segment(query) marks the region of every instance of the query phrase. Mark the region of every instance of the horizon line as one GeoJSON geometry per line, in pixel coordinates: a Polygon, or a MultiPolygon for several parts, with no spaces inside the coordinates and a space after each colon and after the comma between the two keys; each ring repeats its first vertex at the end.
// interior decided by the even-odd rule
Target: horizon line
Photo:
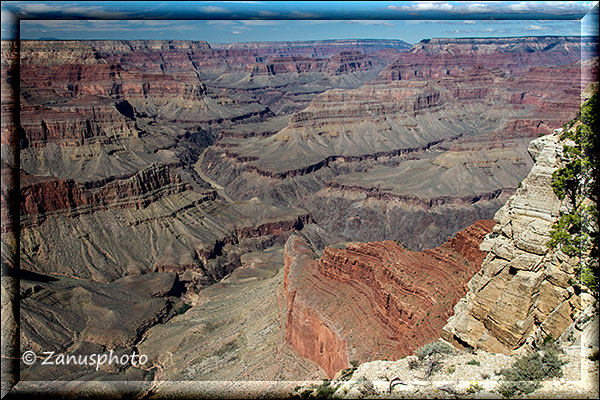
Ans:
{"type": "MultiPolygon", "coordinates": [[[[144,39],[74,39],[48,38],[26,39],[0,39],[3,41],[12,41],[16,40],[23,41],[63,41],[82,42],[105,41],[162,41],[185,42],[202,42],[218,44],[253,43],[278,43],[301,42],[347,41],[357,40],[370,41],[378,41],[383,40],[410,43],[403,39],[391,38],[360,38],[321,39],[297,40],[263,40],[223,42],[210,42],[206,40],[198,39],[152,39],[148,38],[144,39]]],[[[440,39],[508,39],[531,38],[549,38],[553,37],[570,38],[597,38],[599,35],[524,35],[520,36],[475,36],[453,37],[444,37],[440,36],[420,39],[422,40],[413,43],[419,43],[425,40],[440,39]]]]}

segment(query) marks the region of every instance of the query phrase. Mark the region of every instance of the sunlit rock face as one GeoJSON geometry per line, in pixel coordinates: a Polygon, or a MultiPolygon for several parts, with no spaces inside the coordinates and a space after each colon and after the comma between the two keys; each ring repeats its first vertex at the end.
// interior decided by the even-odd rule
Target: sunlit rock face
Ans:
{"type": "Polygon", "coordinates": [[[551,135],[531,141],[529,151],[536,164],[515,194],[495,215],[496,224],[492,232],[479,247],[487,254],[480,271],[469,281],[467,295],[455,306],[454,315],[444,328],[442,336],[446,339],[488,351],[508,353],[518,351],[531,341],[538,341],[549,335],[557,339],[573,321],[581,309],[581,300],[571,284],[575,276],[576,259],[572,259],[559,251],[548,251],[546,244],[550,238],[551,225],[558,219],[561,202],[555,195],[551,186],[553,174],[561,165],[563,147],[558,141],[558,135],[551,135]]]}
{"type": "Polygon", "coordinates": [[[378,359],[395,359],[412,353],[415,349],[437,337],[456,303],[466,293],[466,283],[479,268],[485,254],[477,248],[485,234],[490,232],[494,221],[481,221],[461,231],[442,246],[421,252],[412,252],[392,241],[365,243],[348,243],[344,249],[326,247],[321,257],[317,257],[305,239],[294,235],[286,242],[284,286],[288,306],[286,332],[286,339],[300,355],[314,361],[332,377],[340,369],[347,368],[350,360],[366,361],[378,359]]]}

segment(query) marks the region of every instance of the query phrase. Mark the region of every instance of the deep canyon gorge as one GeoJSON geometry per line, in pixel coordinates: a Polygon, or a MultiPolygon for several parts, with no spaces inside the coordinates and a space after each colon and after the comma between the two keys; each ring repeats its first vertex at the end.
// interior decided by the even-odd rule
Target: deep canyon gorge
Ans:
{"type": "MultiPolygon", "coordinates": [[[[137,351],[150,357],[147,367],[95,368],[21,366],[21,380],[38,381],[295,381],[329,379],[355,363],[402,358],[440,337],[460,347],[510,354],[550,333],[558,338],[584,308],[568,281],[575,266],[545,249],[551,225],[558,217],[561,204],[551,190],[551,177],[563,156],[554,132],[579,114],[583,93],[598,82],[597,43],[584,37],[547,36],[503,38],[427,39],[413,45],[400,40],[337,40],[214,44],[202,41],[116,40],[73,41],[31,40],[2,41],[2,143],[16,148],[16,165],[2,152],[2,179],[15,185],[2,187],[2,210],[12,211],[15,223],[2,225],[2,264],[20,270],[20,350],[89,353],[137,351]],[[515,303],[522,314],[512,315],[515,303]]],[[[161,396],[161,386],[151,386],[142,396],[161,396]]]]}

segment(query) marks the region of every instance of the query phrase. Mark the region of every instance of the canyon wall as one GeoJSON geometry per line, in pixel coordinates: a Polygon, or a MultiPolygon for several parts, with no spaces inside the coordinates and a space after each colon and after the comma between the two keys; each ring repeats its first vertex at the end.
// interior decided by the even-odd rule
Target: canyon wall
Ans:
{"type": "Polygon", "coordinates": [[[574,286],[577,258],[571,258],[560,251],[548,251],[546,244],[550,238],[550,228],[558,218],[562,203],[555,195],[551,185],[553,172],[559,168],[563,160],[563,148],[556,133],[532,141],[529,151],[536,164],[511,199],[495,214],[496,224],[479,248],[487,254],[480,271],[469,281],[467,294],[455,307],[454,314],[443,329],[442,337],[456,343],[493,352],[513,353],[519,350],[532,341],[539,343],[548,335],[558,338],[577,316],[581,308],[580,290],[574,286]]]}
{"type": "Polygon", "coordinates": [[[378,79],[407,80],[440,78],[459,74],[469,69],[474,65],[479,64],[489,68],[496,68],[508,74],[518,76],[526,72],[530,66],[552,66],[568,64],[582,61],[598,55],[597,41],[592,37],[533,36],[514,38],[435,38],[423,40],[412,47],[409,52],[402,54],[381,73],[378,79]]]}
{"type": "MultiPolygon", "coordinates": [[[[175,271],[192,285],[214,282],[231,272],[239,263],[239,255],[249,249],[259,249],[278,243],[282,245],[291,231],[313,220],[305,210],[271,205],[249,199],[233,204],[194,170],[193,163],[220,132],[238,126],[260,125],[276,117],[268,104],[277,103],[280,109],[296,109],[322,91],[349,80],[354,86],[376,75],[383,66],[382,61],[369,54],[385,49],[402,48],[402,43],[367,41],[364,50],[359,43],[330,41],[280,48],[277,44],[249,47],[213,48],[205,41],[22,41],[20,51],[20,119],[17,126],[20,157],[20,194],[18,204],[20,215],[21,266],[32,271],[72,276],[106,282],[131,274],[143,274],[154,271],[175,271]],[[303,86],[315,81],[321,83],[306,92],[303,86]],[[283,98],[297,89],[302,94],[283,98]],[[247,83],[253,76],[262,83],[247,83]],[[282,81],[288,81],[288,86],[282,91],[282,81]]],[[[3,132],[7,109],[3,104],[3,132]]]]}
{"type": "MultiPolygon", "coordinates": [[[[293,113],[274,130],[252,135],[235,127],[224,132],[206,152],[199,166],[203,173],[224,187],[228,195],[235,199],[249,199],[255,197],[272,204],[292,204],[306,209],[321,226],[351,240],[374,241],[388,239],[399,240],[413,250],[435,247],[459,230],[480,219],[489,219],[502,206],[531,168],[532,162],[526,151],[529,141],[536,136],[548,134],[576,115],[580,101],[580,63],[547,66],[561,62],[547,57],[530,58],[528,67],[518,73],[500,68],[501,64],[510,62],[513,52],[504,51],[484,66],[471,63],[483,56],[475,48],[464,52],[466,67],[455,73],[434,78],[394,79],[381,77],[354,89],[331,89],[314,97],[303,110],[293,113]]],[[[570,41],[562,47],[569,61],[579,56],[579,47],[570,41]]],[[[598,74],[594,63],[584,83],[598,74]]],[[[526,44],[513,40],[514,48],[523,48],[526,44]]],[[[415,53],[403,53],[402,57],[420,57],[415,53]]],[[[459,46],[475,46],[466,40],[459,46]]],[[[443,50],[430,50],[435,55],[443,50]]]]}
{"type": "Polygon", "coordinates": [[[456,303],[466,291],[466,283],[479,268],[485,254],[477,248],[484,235],[491,231],[493,221],[479,221],[435,249],[413,252],[392,241],[365,243],[348,243],[344,249],[327,247],[319,258],[305,239],[296,235],[291,236],[285,247],[284,289],[287,300],[286,340],[303,356],[318,364],[332,377],[338,370],[348,367],[348,361],[355,360],[362,362],[384,358],[398,358],[410,354],[417,348],[439,336],[441,329],[456,303]]]}
{"type": "MultiPolygon", "coordinates": [[[[303,356],[318,363],[330,376],[350,362],[410,354],[417,346],[435,338],[484,257],[477,245],[490,223],[477,223],[441,246],[449,237],[477,220],[489,218],[514,190],[532,165],[525,148],[531,137],[548,133],[573,116],[578,106],[581,45],[568,38],[546,38],[536,47],[530,39],[509,39],[494,43],[430,40],[412,48],[400,41],[334,41],[213,45],[200,41],[21,41],[19,77],[12,76],[4,55],[15,56],[2,42],[2,205],[13,211],[14,225],[2,224],[2,262],[23,272],[23,345],[43,348],[46,332],[57,352],[91,342],[98,353],[112,346],[134,346],[151,326],[157,326],[153,350],[162,347],[162,323],[178,313],[181,299],[199,299],[208,286],[222,292],[222,310],[228,310],[232,277],[262,280],[241,266],[246,253],[286,245],[284,284],[288,306],[286,340],[303,356]],[[400,240],[410,249],[437,248],[415,253],[391,241],[326,248],[320,258],[316,255],[326,244],[349,240],[400,240]],[[313,250],[298,232],[307,224],[323,234],[313,250]],[[84,324],[70,318],[87,319],[94,307],[105,310],[106,317],[84,324]],[[19,86],[20,108],[4,100],[19,86]],[[65,305],[59,314],[50,312],[54,302],[65,305]],[[160,294],[150,293],[158,286],[165,286],[160,294]],[[6,143],[19,151],[9,153],[6,143]],[[56,327],[54,336],[45,327],[56,327]],[[132,300],[118,305],[118,298],[132,300]]],[[[264,337],[262,326],[245,345],[252,346],[264,337]]],[[[201,363],[210,364],[216,348],[208,346],[201,363]]],[[[273,297],[263,314],[279,321],[271,312],[273,297]]],[[[226,352],[236,342],[220,341],[226,352]]],[[[241,366],[228,377],[242,378],[241,366]]],[[[29,370],[31,378],[45,378],[37,372],[29,370]]],[[[168,348],[181,348],[177,337],[168,348]]],[[[292,366],[283,376],[296,376],[292,366]]],[[[204,320],[206,333],[214,321],[204,320]]],[[[241,290],[239,304],[248,304],[241,290]]],[[[201,325],[190,320],[190,330],[201,325]]],[[[238,321],[237,307],[230,318],[238,321]]]]}

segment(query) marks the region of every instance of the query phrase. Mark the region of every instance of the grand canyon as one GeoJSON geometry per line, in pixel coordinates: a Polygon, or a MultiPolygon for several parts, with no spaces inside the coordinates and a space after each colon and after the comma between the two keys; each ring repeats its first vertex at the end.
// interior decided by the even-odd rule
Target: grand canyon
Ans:
{"type": "Polygon", "coordinates": [[[336,40],[213,44],[204,41],[164,40],[19,41],[2,41],[2,143],[16,147],[15,165],[2,153],[2,178],[16,185],[2,190],[2,209],[16,213],[15,224],[2,224],[2,263],[20,271],[19,351],[84,354],[135,351],[148,357],[146,365],[118,367],[20,365],[20,381],[60,381],[58,392],[71,390],[68,381],[142,382],[144,386],[131,394],[143,398],[185,395],[185,383],[206,382],[207,397],[248,390],[291,396],[296,382],[332,379],[368,363],[403,359],[440,337],[458,349],[510,356],[540,343],[548,334],[556,339],[581,322],[592,296],[571,281],[576,277],[576,261],[545,247],[563,204],[552,191],[551,176],[562,165],[558,129],[578,116],[581,105],[598,88],[597,38],[558,36],[500,38],[431,38],[412,44],[399,40],[336,40]]]}

